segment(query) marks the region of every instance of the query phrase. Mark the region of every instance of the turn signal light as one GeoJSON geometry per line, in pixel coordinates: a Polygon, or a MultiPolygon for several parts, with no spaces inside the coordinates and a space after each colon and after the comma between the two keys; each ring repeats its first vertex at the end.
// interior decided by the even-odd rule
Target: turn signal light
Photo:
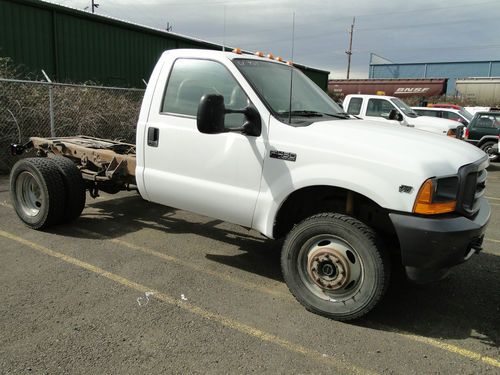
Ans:
{"type": "Polygon", "coordinates": [[[284,61],[282,57],[278,56],[277,58],[276,56],[276,61],[283,62],[284,61]]]}
{"type": "Polygon", "coordinates": [[[274,55],[271,53],[270,52],[267,56],[267,58],[272,59],[270,60],[274,60],[274,55]]]}
{"type": "Polygon", "coordinates": [[[424,182],[417,195],[413,210],[414,213],[430,215],[433,214],[439,214],[453,212],[456,207],[456,201],[440,202],[433,202],[434,188],[432,179],[429,179],[424,182]]]}
{"type": "Polygon", "coordinates": [[[293,66],[293,63],[290,59],[289,62],[288,60],[286,64],[290,66],[293,66]]]}
{"type": "Polygon", "coordinates": [[[259,57],[263,57],[265,56],[264,52],[260,51],[258,51],[254,54],[259,57]]]}
{"type": "Polygon", "coordinates": [[[233,53],[238,54],[242,54],[241,48],[234,48],[232,51],[233,53]]]}

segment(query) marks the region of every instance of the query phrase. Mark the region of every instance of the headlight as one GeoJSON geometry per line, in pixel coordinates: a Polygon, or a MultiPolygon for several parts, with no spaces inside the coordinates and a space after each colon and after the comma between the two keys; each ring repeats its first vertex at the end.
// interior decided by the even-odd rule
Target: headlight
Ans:
{"type": "Polygon", "coordinates": [[[417,195],[413,209],[414,213],[430,215],[452,212],[455,210],[458,190],[458,176],[453,176],[451,177],[427,179],[423,184],[417,195]]]}

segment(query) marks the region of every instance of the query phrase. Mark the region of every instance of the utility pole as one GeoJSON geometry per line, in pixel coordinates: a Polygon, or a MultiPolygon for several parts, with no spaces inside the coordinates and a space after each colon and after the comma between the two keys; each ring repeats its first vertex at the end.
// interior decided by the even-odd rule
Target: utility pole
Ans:
{"type": "Polygon", "coordinates": [[[344,53],[346,53],[348,57],[347,74],[347,79],[349,79],[350,71],[351,60],[352,52],[352,44],[353,34],[355,22],[355,17],[353,17],[353,20],[350,28],[349,35],[349,49],[344,53]]]}
{"type": "Polygon", "coordinates": [[[92,4],[91,6],[93,15],[95,13],[95,9],[99,7],[99,4],[95,3],[95,0],[92,0],[92,4]]]}

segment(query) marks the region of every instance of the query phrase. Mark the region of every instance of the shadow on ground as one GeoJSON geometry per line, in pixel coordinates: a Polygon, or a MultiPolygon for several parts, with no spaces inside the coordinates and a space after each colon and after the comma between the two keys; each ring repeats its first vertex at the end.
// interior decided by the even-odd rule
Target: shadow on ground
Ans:
{"type": "Polygon", "coordinates": [[[119,238],[126,234],[133,233],[145,228],[149,228],[159,230],[169,234],[181,234],[185,233],[194,234],[235,246],[242,251],[237,255],[205,254],[206,259],[250,272],[278,281],[283,281],[280,268],[280,252],[275,250],[281,248],[277,242],[265,238],[256,232],[208,218],[197,216],[198,218],[207,220],[197,222],[185,220],[176,216],[179,210],[145,201],[137,195],[103,201],[88,202],[92,212],[85,210],[80,218],[71,225],[53,228],[54,233],[71,237],[99,239],[101,235],[112,238],[119,238]],[[82,232],[74,229],[78,227],[96,233],[82,232]]]}
{"type": "MultiPolygon", "coordinates": [[[[466,263],[456,267],[445,280],[425,286],[416,286],[405,282],[401,276],[395,277],[384,300],[368,317],[353,324],[386,331],[402,331],[427,337],[459,340],[471,337],[491,347],[499,347],[500,340],[500,257],[483,253],[466,263]]],[[[230,256],[210,254],[205,255],[207,259],[250,272],[272,279],[282,281],[279,258],[279,244],[264,238],[253,232],[242,229],[228,229],[227,225],[218,220],[199,222],[188,221],[174,216],[181,211],[143,201],[138,195],[92,203],[88,205],[97,213],[85,214],[72,226],[58,227],[57,233],[68,236],[88,238],[100,238],[89,233],[82,233],[73,229],[77,226],[109,237],[116,238],[148,227],[174,234],[191,233],[236,246],[242,251],[237,255],[230,256]]]]}

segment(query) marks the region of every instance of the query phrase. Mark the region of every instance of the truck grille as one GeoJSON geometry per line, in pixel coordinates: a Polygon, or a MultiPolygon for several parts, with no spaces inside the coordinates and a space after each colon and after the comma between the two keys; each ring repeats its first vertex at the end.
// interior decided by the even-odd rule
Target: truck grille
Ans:
{"type": "Polygon", "coordinates": [[[457,204],[457,210],[461,213],[467,216],[472,216],[476,214],[479,209],[480,204],[479,199],[484,195],[485,191],[487,175],[486,169],[489,163],[487,156],[478,161],[478,162],[466,165],[460,168],[459,173],[460,184],[459,187],[459,192],[457,204]]]}

